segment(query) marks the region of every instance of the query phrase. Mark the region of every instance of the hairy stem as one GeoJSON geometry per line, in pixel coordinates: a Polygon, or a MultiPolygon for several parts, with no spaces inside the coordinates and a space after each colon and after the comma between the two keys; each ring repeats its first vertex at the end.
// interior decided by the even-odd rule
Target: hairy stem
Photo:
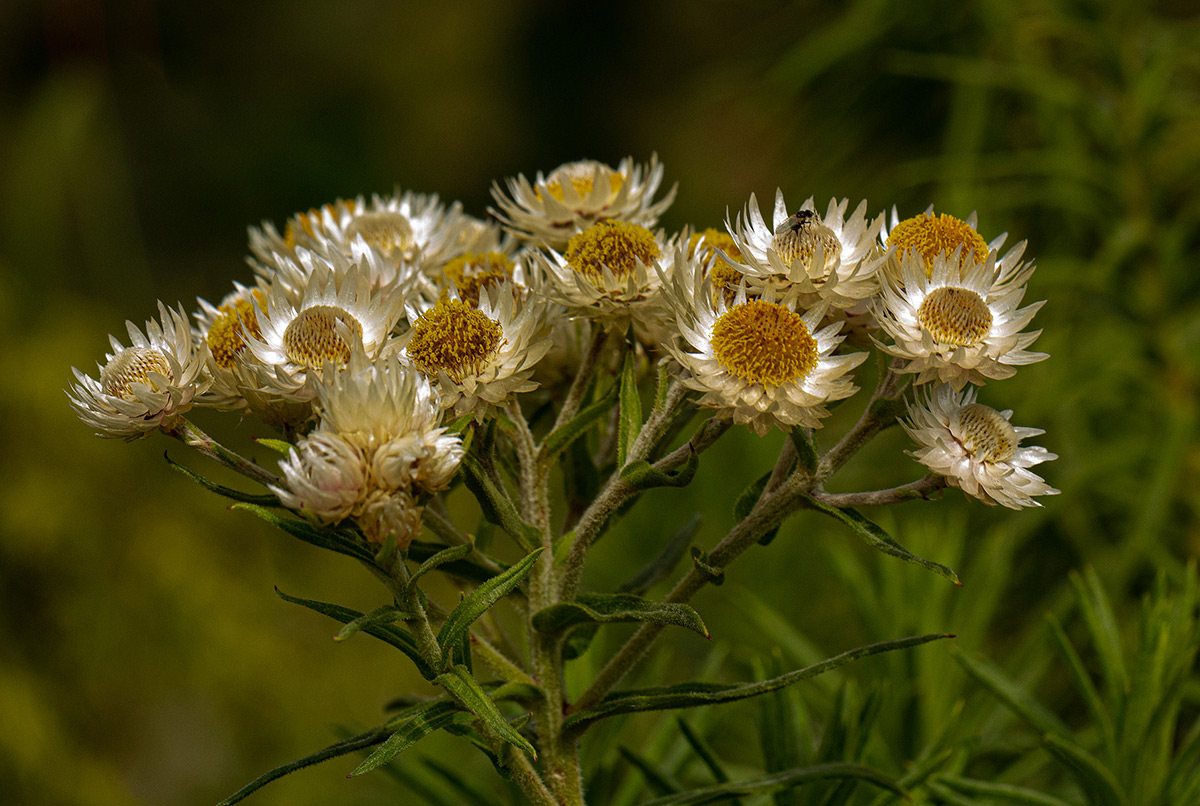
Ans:
{"type": "Polygon", "coordinates": [[[871,439],[885,428],[896,422],[897,411],[900,406],[899,400],[906,378],[898,372],[904,362],[900,359],[894,359],[883,373],[875,390],[855,425],[819,461],[816,476],[818,482],[822,482],[838,470],[871,439]]]}
{"type": "Polygon", "coordinates": [[[578,412],[596,369],[599,357],[608,339],[608,334],[598,325],[593,324],[592,339],[583,358],[552,430],[557,429],[571,420],[578,412]]]}
{"type": "Polygon", "coordinates": [[[891,504],[919,498],[928,499],[932,493],[942,490],[946,487],[946,481],[944,477],[931,474],[911,483],[883,490],[840,494],[817,491],[810,493],[818,502],[840,508],[891,504]]]}
{"type": "Polygon", "coordinates": [[[279,486],[283,482],[278,476],[255,463],[226,448],[183,417],[178,417],[172,424],[160,427],[163,433],[178,439],[186,445],[224,466],[237,472],[264,486],[279,486]]]}

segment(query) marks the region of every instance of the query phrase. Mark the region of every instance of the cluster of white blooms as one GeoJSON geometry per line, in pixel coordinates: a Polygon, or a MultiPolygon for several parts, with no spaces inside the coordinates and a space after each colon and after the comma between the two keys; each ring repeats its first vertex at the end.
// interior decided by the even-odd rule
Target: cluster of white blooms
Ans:
{"type": "Polygon", "coordinates": [[[973,220],[926,212],[903,221],[834,199],[820,213],[811,198],[793,211],[778,192],[770,225],[753,197],[723,231],[654,229],[676,190],[658,196],[664,169],[653,157],[648,165],[583,161],[492,187],[497,206],[484,221],[429,196],[409,192],[339,201],[292,216],[281,232],[269,223],[250,230],[252,278],[214,305],[201,300],[191,328],[182,313],[166,309],[142,332],[130,325],[131,347],[114,344],[96,380],[77,371],[69,396],[81,418],[103,436],[134,438],[169,425],[194,405],[248,413],[283,431],[296,445],[282,465],[281,502],[327,524],[353,519],[369,537],[410,539],[419,523],[421,497],[445,487],[458,468],[462,445],[444,429],[450,420],[467,415],[480,422],[539,386],[553,399],[561,396],[589,339],[630,334],[640,351],[674,357],[681,382],[700,393],[697,403],[757,431],[820,427],[831,403],[857,392],[852,373],[868,354],[844,350],[848,335],[891,354],[894,370],[933,390],[915,398],[905,427],[921,447],[913,455],[954,486],[990,504],[1033,505],[1033,497],[1056,492],[1026,468],[1054,455],[1016,444],[1037,431],[1013,428],[1003,414],[976,403],[966,386],[1013,375],[1016,367],[1047,357],[1027,350],[1038,334],[1024,331],[1041,303],[1019,307],[1034,265],[1022,262],[1024,243],[1001,255],[1004,237],[984,242],[973,220]]]}

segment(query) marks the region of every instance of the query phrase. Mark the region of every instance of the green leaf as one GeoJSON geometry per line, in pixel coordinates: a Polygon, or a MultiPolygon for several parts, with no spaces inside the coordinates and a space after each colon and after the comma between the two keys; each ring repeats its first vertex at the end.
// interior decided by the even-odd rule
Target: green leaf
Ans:
{"type": "Polygon", "coordinates": [[[302,520],[283,517],[252,503],[236,503],[229,508],[234,509],[243,509],[251,512],[285,532],[309,544],[364,561],[369,565],[374,565],[374,554],[363,541],[347,531],[331,529],[319,529],[302,520]]]}
{"type": "Polygon", "coordinates": [[[903,397],[895,398],[884,398],[876,399],[870,406],[870,415],[882,424],[881,431],[895,424],[899,418],[907,413],[907,405],[903,397]]]}
{"type": "Polygon", "coordinates": [[[169,466],[191,479],[210,491],[222,496],[236,501],[270,507],[282,507],[277,497],[272,494],[250,494],[218,484],[172,460],[168,454],[164,451],[164,457],[169,466]]]}
{"type": "Polygon", "coordinates": [[[232,806],[266,785],[295,771],[335,758],[362,750],[380,743],[395,729],[391,726],[394,719],[384,725],[378,726],[356,736],[338,742],[304,757],[275,768],[261,775],[235,793],[219,802],[218,806],[232,806]]]}
{"type": "Polygon", "coordinates": [[[728,783],[730,779],[725,769],[708,743],[692,728],[686,720],[681,717],[677,717],[676,721],[684,737],[688,744],[709,770],[718,783],[728,783]]]}
{"type": "Polygon", "coordinates": [[[880,527],[852,508],[840,508],[824,504],[809,496],[805,496],[811,507],[840,521],[850,527],[871,546],[882,552],[925,568],[948,579],[956,585],[963,586],[957,574],[947,566],[918,557],[910,552],[896,541],[880,527]]]}
{"type": "MultiPolygon", "coordinates": [[[[448,561],[439,561],[438,566],[443,573],[459,578],[476,582],[483,582],[495,576],[497,571],[465,557],[463,559],[448,561]]],[[[445,544],[422,541],[413,541],[409,546],[407,553],[409,558],[418,562],[425,562],[446,549],[445,544]]],[[[477,535],[475,543],[476,548],[480,548],[480,542],[477,535]]],[[[484,524],[490,529],[491,524],[484,524]]],[[[466,556],[470,555],[469,550],[466,556]]]]}
{"type": "Polygon", "coordinates": [[[443,659],[448,658],[451,647],[466,633],[473,622],[497,601],[517,586],[532,567],[544,549],[539,547],[504,572],[483,583],[466,596],[462,600],[449,615],[440,630],[437,639],[443,653],[443,659]]]}
{"type": "Polygon", "coordinates": [[[1051,712],[1043,706],[1022,687],[1010,679],[998,668],[986,660],[972,657],[955,647],[951,650],[954,658],[969,674],[997,697],[1011,710],[1041,734],[1054,734],[1065,737],[1070,735],[1068,728],[1051,712]]]}
{"type": "Polygon", "coordinates": [[[505,719],[492,700],[464,666],[454,666],[450,670],[436,678],[434,682],[442,686],[458,701],[489,727],[501,738],[537,760],[537,750],[505,719]]]}
{"type": "Polygon", "coordinates": [[[796,426],[791,430],[789,435],[797,454],[799,465],[807,470],[809,475],[815,474],[819,461],[818,452],[812,435],[804,427],[796,426]]]}
{"type": "Polygon", "coordinates": [[[408,585],[409,589],[414,588],[420,578],[441,566],[456,562],[463,559],[473,551],[473,545],[459,545],[442,549],[421,563],[411,577],[408,585]]]}
{"type": "Polygon", "coordinates": [[[393,605],[384,605],[345,624],[341,630],[332,639],[336,641],[344,641],[356,633],[368,627],[386,625],[412,618],[412,614],[393,605]]]}
{"type": "Polygon", "coordinates": [[[277,452],[283,455],[288,455],[295,445],[284,440],[265,438],[255,438],[253,441],[257,444],[261,445],[277,452]]]}
{"type": "Polygon", "coordinates": [[[1127,806],[1128,802],[1114,774],[1103,763],[1070,739],[1047,733],[1043,738],[1050,752],[1066,765],[1082,788],[1088,793],[1090,803],[1100,806],[1127,806]]]}
{"type": "MultiPolygon", "coordinates": [[[[759,711],[760,743],[763,751],[764,773],[776,773],[799,767],[806,761],[800,754],[801,739],[799,733],[800,721],[796,703],[790,695],[795,694],[795,689],[781,689],[758,699],[759,711]]],[[[797,802],[793,791],[776,793],[774,798],[775,806],[794,806],[797,802]]],[[[762,663],[756,660],[753,665],[756,679],[767,679],[767,674],[762,663]]],[[[773,671],[777,674],[782,673],[781,654],[777,649],[773,671]]]]}
{"type": "Polygon", "coordinates": [[[415,710],[386,741],[352,771],[350,776],[358,776],[385,764],[429,734],[453,724],[456,720],[468,715],[454,702],[446,700],[437,700],[415,710]]]}
{"type": "Polygon", "coordinates": [[[697,513],[671,537],[657,555],[631,578],[620,587],[619,592],[641,595],[670,574],[681,558],[700,528],[701,516],[697,513]]]}
{"type": "Polygon", "coordinates": [[[464,455],[461,465],[467,485],[477,500],[486,519],[502,528],[523,547],[531,548],[541,540],[540,532],[533,526],[522,520],[515,506],[504,491],[496,483],[475,455],[464,455]]]}
{"type": "Polygon", "coordinates": [[[739,522],[745,519],[753,509],[755,505],[761,497],[766,485],[773,472],[769,471],[745,487],[736,500],[733,509],[733,517],[735,521],[739,522]]]}
{"type": "Polygon", "coordinates": [[[655,602],[633,594],[613,593],[583,593],[573,602],[561,602],[539,611],[533,616],[532,623],[535,629],[546,633],[565,632],[580,625],[591,624],[644,622],[685,627],[709,639],[709,634],[699,614],[690,606],[686,604],[655,602]]]}
{"type": "Polygon", "coordinates": [[[669,773],[659,769],[647,759],[624,745],[619,745],[618,750],[622,757],[641,772],[648,786],[655,794],[666,795],[680,792],[681,786],[672,777],[669,773]]]}
{"type": "Polygon", "coordinates": [[[1066,659],[1076,685],[1082,695],[1093,722],[1098,728],[1105,748],[1111,753],[1115,752],[1116,744],[1115,729],[1110,715],[1103,703],[1079,654],[1056,616],[1050,613],[1047,618],[1052,633],[1066,659]]]}
{"type": "Polygon", "coordinates": [[[617,467],[624,467],[629,450],[640,432],[643,424],[641,399],[637,386],[635,367],[635,357],[632,350],[626,353],[620,380],[619,412],[617,448],[617,467]]]}
{"type": "Polygon", "coordinates": [[[584,408],[572,419],[547,435],[540,448],[540,459],[547,464],[555,459],[590,428],[600,422],[612,407],[617,390],[615,385],[608,389],[602,397],[584,408]]]}
{"type": "MultiPolygon", "coordinates": [[[[362,631],[400,650],[413,661],[426,679],[431,679],[434,674],[425,662],[413,638],[407,631],[392,624],[367,624],[360,627],[362,631]]],[[[332,604],[287,595],[276,587],[274,592],[285,601],[302,606],[346,624],[361,618],[364,614],[352,609],[332,604]]]]}
{"type": "Polygon", "coordinates": [[[683,465],[679,469],[671,471],[659,470],[646,460],[636,460],[625,465],[620,472],[621,479],[634,489],[645,490],[660,487],[685,487],[692,481],[699,466],[699,457],[693,450],[683,465]]]}
{"type": "Polygon", "coordinates": [[[938,782],[960,793],[988,798],[992,800],[1029,806],[1071,806],[1068,802],[1038,791],[1008,784],[996,783],[947,775],[937,777],[938,782]]]}
{"type": "Polygon", "coordinates": [[[1128,683],[1128,676],[1123,657],[1120,634],[1113,611],[1104,592],[1099,578],[1094,569],[1088,568],[1082,576],[1073,572],[1070,576],[1070,581],[1076,592],[1082,614],[1092,638],[1103,673],[1108,696],[1115,706],[1118,699],[1124,696],[1128,683]]]}
{"type": "Polygon", "coordinates": [[[713,566],[709,565],[707,561],[707,554],[704,550],[697,546],[692,546],[691,551],[692,562],[695,568],[707,577],[711,585],[718,586],[722,585],[724,581],[724,570],[713,566]]]}
{"type": "Polygon", "coordinates": [[[648,711],[685,708],[731,702],[765,694],[832,670],[857,659],[893,650],[905,649],[952,636],[944,634],[932,634],[876,643],[854,649],[796,671],[761,682],[741,684],[686,683],[669,686],[617,692],[608,695],[593,707],[568,716],[564,724],[570,727],[621,714],[648,711]]]}
{"type": "Polygon", "coordinates": [[[722,784],[670,795],[644,802],[639,806],[694,806],[721,802],[736,797],[745,797],[778,793],[812,781],[839,779],[854,779],[866,782],[906,797],[907,793],[893,778],[869,767],[857,764],[835,763],[798,768],[770,775],[738,782],[722,784]]]}

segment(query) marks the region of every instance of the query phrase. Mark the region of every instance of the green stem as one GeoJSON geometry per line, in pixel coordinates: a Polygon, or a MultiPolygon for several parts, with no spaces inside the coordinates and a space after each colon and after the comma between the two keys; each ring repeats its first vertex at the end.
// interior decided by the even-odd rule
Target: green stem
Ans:
{"type": "Polygon", "coordinates": [[[569,422],[578,412],[596,369],[599,357],[608,339],[608,335],[604,329],[593,323],[592,338],[587,351],[584,355],[578,370],[552,430],[557,429],[569,422]]]}
{"type": "Polygon", "coordinates": [[[264,486],[280,486],[283,482],[278,476],[255,463],[228,449],[202,431],[184,417],[179,417],[169,425],[165,424],[160,428],[164,434],[178,439],[185,444],[222,465],[239,473],[264,486]]]}
{"type": "Polygon", "coordinates": [[[898,403],[906,378],[898,372],[904,362],[900,359],[894,359],[882,375],[876,388],[857,422],[830,451],[819,460],[816,476],[817,482],[823,482],[840,468],[871,439],[882,430],[896,422],[896,406],[879,405],[887,401],[898,403]]]}
{"type": "Polygon", "coordinates": [[[884,490],[839,494],[814,491],[810,493],[814,499],[821,503],[840,508],[849,507],[886,505],[919,498],[928,499],[932,493],[942,490],[946,487],[946,481],[944,477],[931,474],[911,483],[884,490]]]}

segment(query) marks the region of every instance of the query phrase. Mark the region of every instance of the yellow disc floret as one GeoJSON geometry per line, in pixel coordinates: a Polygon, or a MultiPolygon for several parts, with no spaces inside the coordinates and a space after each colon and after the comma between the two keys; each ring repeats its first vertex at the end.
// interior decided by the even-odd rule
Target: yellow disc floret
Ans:
{"type": "Polygon", "coordinates": [[[924,214],[901,221],[891,230],[887,242],[888,247],[896,247],[903,252],[914,251],[922,255],[927,276],[931,276],[935,258],[942,253],[949,255],[961,246],[960,265],[965,264],[968,255],[973,254],[974,263],[982,262],[988,254],[987,243],[978,232],[965,221],[946,214],[934,215],[924,214]]]}
{"type": "Polygon", "coordinates": [[[311,238],[315,236],[315,229],[320,223],[323,213],[328,212],[332,215],[337,216],[339,206],[347,211],[352,211],[354,207],[354,201],[339,201],[341,202],[327,204],[320,208],[315,208],[297,214],[287,222],[284,234],[284,242],[287,248],[292,249],[296,246],[299,233],[301,231],[311,238]]]}
{"type": "Polygon", "coordinates": [[[168,382],[174,380],[167,358],[157,349],[146,347],[131,347],[120,351],[107,362],[100,374],[101,389],[105,394],[131,401],[137,400],[132,388],[133,384],[143,384],[155,391],[163,391],[151,377],[151,373],[162,375],[168,382]]]}
{"type": "Polygon", "coordinates": [[[719,363],[726,371],[747,382],[772,387],[804,379],[817,366],[819,359],[818,345],[800,315],[784,306],[759,299],[735,307],[720,317],[713,325],[711,343],[713,352],[719,363]]]}
{"type": "Polygon", "coordinates": [[[463,300],[456,300],[443,296],[434,306],[421,315],[414,327],[414,333],[406,348],[410,358],[426,375],[435,379],[442,370],[458,384],[466,377],[481,374],[483,369],[495,356],[504,342],[503,331],[499,323],[484,314],[463,300]]]}
{"type": "Polygon", "coordinates": [[[1018,438],[1014,428],[1009,421],[994,409],[978,403],[971,403],[962,407],[957,414],[959,428],[956,435],[963,447],[976,461],[987,462],[1005,462],[1014,458],[1018,443],[1018,438]]]}
{"type": "Polygon", "coordinates": [[[595,284],[602,280],[604,269],[609,270],[617,279],[622,280],[634,273],[638,263],[650,267],[662,254],[652,232],[644,227],[616,220],[606,220],[594,224],[586,230],[572,237],[568,243],[566,258],[568,265],[595,284]]]}
{"type": "Polygon", "coordinates": [[[454,284],[460,298],[477,307],[481,288],[493,286],[511,279],[513,264],[506,254],[495,252],[466,254],[449,262],[443,270],[448,280],[454,284]]]}
{"type": "Polygon", "coordinates": [[[741,258],[742,254],[735,241],[728,233],[719,231],[711,227],[690,236],[688,240],[689,254],[703,261],[713,261],[708,274],[718,298],[723,297],[727,305],[732,303],[744,275],[735,265],[723,258],[717,250],[734,259],[741,258]]]}
{"type": "Polygon", "coordinates": [[[958,347],[976,344],[990,332],[993,322],[993,316],[987,304],[977,292],[969,289],[944,286],[935,289],[929,293],[918,308],[917,317],[919,324],[937,342],[958,347]]]}
{"type": "Polygon", "coordinates": [[[345,310],[335,306],[317,305],[302,310],[287,326],[282,337],[284,351],[288,359],[299,366],[307,368],[320,368],[326,360],[341,365],[348,363],[353,345],[362,343],[363,329],[361,323],[345,310]]]}
{"type": "MultiPolygon", "coordinates": [[[[218,307],[219,315],[215,318],[210,327],[206,336],[206,341],[214,361],[220,368],[228,368],[233,365],[238,355],[242,352],[246,345],[245,336],[248,333],[256,337],[261,336],[257,318],[257,308],[249,298],[239,297],[218,307]]],[[[252,293],[261,304],[264,299],[262,292],[256,289],[252,293]]]]}
{"type": "MultiPolygon", "coordinates": [[[[561,202],[564,198],[563,180],[569,181],[576,193],[583,199],[588,198],[594,190],[595,182],[595,165],[584,163],[556,171],[544,182],[544,188],[552,197],[561,202]]],[[[602,168],[601,174],[607,173],[610,199],[618,194],[624,183],[624,177],[621,173],[602,168]]],[[[534,192],[537,198],[542,200],[542,187],[537,187],[534,192]]]]}
{"type": "Polygon", "coordinates": [[[803,265],[807,274],[814,280],[824,280],[840,259],[842,250],[841,241],[833,230],[823,224],[819,216],[811,210],[801,210],[791,216],[775,230],[772,246],[782,262],[788,266],[798,261],[803,265]],[[823,265],[814,266],[813,262],[818,246],[823,255],[823,265]]]}
{"type": "Polygon", "coordinates": [[[345,228],[345,237],[348,242],[360,235],[367,244],[387,256],[411,259],[415,253],[416,244],[411,223],[405,215],[397,211],[386,210],[360,213],[345,228]]]}

